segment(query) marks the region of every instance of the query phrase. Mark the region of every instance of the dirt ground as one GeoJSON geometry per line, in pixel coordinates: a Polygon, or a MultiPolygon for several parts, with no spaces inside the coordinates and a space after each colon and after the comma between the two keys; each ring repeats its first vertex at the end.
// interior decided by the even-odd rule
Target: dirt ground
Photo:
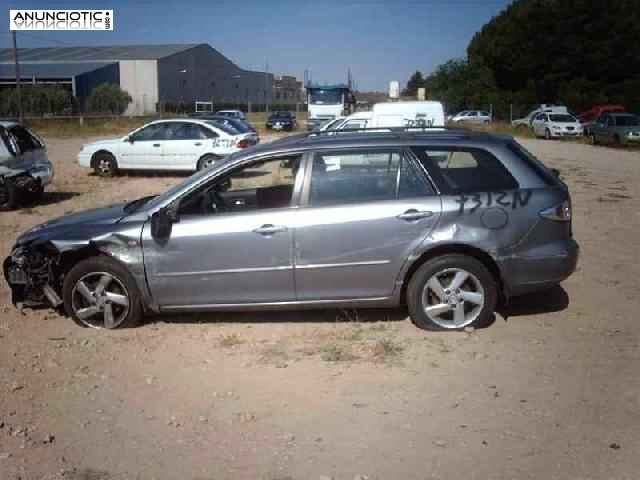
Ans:
{"type": "MultiPolygon", "coordinates": [[[[403,311],[333,311],[268,314],[217,314],[155,317],[139,329],[110,332],[84,329],[48,310],[21,311],[11,306],[5,281],[0,278],[0,479],[32,479],[335,479],[638,479],[640,474],[640,288],[639,235],[640,153],[557,141],[522,140],[523,144],[551,166],[559,168],[573,191],[574,231],[582,249],[577,273],[557,289],[514,301],[488,329],[462,333],[428,333],[413,327],[403,311]]],[[[6,257],[18,233],[38,223],[69,212],[162,191],[182,177],[131,175],[105,181],[77,165],[75,156],[85,138],[46,138],[57,176],[39,205],[0,215],[2,238],[0,257],[6,257]]]]}

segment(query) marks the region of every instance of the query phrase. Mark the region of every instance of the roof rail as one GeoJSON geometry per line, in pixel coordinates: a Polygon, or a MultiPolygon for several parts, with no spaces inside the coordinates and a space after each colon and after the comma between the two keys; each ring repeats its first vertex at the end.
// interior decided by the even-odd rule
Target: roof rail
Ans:
{"type": "Polygon", "coordinates": [[[470,129],[461,127],[439,126],[404,126],[402,127],[383,127],[361,128],[345,129],[318,131],[311,131],[304,136],[308,137],[312,137],[333,135],[340,134],[365,133],[392,133],[397,135],[404,134],[427,133],[439,133],[443,132],[458,133],[471,133],[470,129]]]}

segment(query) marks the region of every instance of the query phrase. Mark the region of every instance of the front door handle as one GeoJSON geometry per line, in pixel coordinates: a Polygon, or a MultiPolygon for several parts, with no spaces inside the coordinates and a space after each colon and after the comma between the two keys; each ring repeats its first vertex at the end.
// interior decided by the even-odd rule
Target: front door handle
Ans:
{"type": "Polygon", "coordinates": [[[397,216],[397,218],[407,221],[414,221],[433,216],[433,211],[419,211],[415,209],[410,209],[397,216]]]}
{"type": "Polygon", "coordinates": [[[254,233],[265,235],[272,235],[278,233],[285,232],[289,229],[285,226],[275,226],[271,224],[265,224],[260,227],[253,230],[254,233]]]}
{"type": "Polygon", "coordinates": [[[160,143],[156,143],[152,145],[155,147],[159,147],[162,145],[160,143]]]}
{"type": "Polygon", "coordinates": [[[200,146],[203,144],[201,142],[197,142],[196,141],[195,146],[200,146]]]}

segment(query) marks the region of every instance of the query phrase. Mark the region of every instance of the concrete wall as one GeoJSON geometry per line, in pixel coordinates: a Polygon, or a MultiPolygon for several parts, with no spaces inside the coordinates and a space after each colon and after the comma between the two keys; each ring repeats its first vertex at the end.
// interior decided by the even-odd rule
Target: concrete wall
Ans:
{"type": "Polygon", "coordinates": [[[238,103],[245,106],[247,102],[264,103],[265,99],[265,92],[269,102],[273,102],[273,74],[243,70],[213,48],[207,45],[200,45],[189,50],[172,55],[158,60],[158,78],[159,100],[164,102],[193,104],[196,100],[203,101],[213,101],[214,105],[218,103],[238,103]]]}
{"type": "Polygon", "coordinates": [[[124,113],[128,115],[143,115],[156,112],[156,105],[158,101],[158,68],[156,60],[139,60],[135,61],[119,61],[120,87],[131,95],[132,102],[124,113]]]}

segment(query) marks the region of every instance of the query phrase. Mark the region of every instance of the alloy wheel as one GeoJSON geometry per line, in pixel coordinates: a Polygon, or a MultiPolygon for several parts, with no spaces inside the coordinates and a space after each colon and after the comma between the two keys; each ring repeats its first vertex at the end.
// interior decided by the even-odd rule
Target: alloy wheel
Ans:
{"type": "Polygon", "coordinates": [[[129,311],[129,294],[125,286],[118,278],[107,272],[92,272],[82,277],[74,286],[72,292],[72,307],[75,315],[80,322],[92,328],[105,328],[110,329],[115,328],[124,322],[129,311]]]}
{"type": "Polygon", "coordinates": [[[425,284],[422,294],[422,304],[427,317],[434,323],[443,328],[450,329],[462,328],[474,322],[479,316],[485,304],[485,293],[480,281],[472,274],[464,269],[456,268],[447,268],[433,275],[425,284]]]}

